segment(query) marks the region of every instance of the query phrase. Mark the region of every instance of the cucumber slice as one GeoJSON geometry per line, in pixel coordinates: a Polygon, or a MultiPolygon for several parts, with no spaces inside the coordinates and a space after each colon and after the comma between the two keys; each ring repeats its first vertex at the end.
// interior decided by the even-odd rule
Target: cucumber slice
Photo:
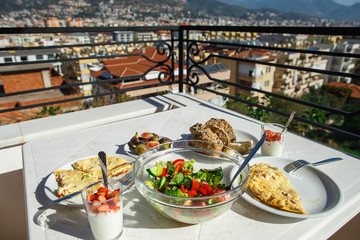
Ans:
{"type": "Polygon", "coordinates": [[[171,176],[174,172],[175,168],[173,164],[169,161],[167,161],[167,174],[171,176]]]}
{"type": "Polygon", "coordinates": [[[156,188],[155,183],[150,180],[148,180],[144,182],[145,185],[151,189],[155,190],[156,188]]]}
{"type": "Polygon", "coordinates": [[[161,164],[159,163],[155,163],[157,164],[153,167],[149,169],[147,169],[148,173],[153,176],[156,177],[160,176],[162,174],[163,170],[163,168],[161,164]]]}
{"type": "Polygon", "coordinates": [[[164,189],[165,185],[166,187],[167,180],[165,176],[163,176],[160,180],[159,188],[160,190],[164,189]]]}
{"type": "Polygon", "coordinates": [[[179,185],[183,184],[183,183],[185,180],[185,174],[182,172],[180,172],[174,176],[175,180],[175,182],[179,185]]]}
{"type": "Polygon", "coordinates": [[[185,188],[191,189],[192,181],[190,178],[186,177],[185,178],[183,184],[185,188]]]}

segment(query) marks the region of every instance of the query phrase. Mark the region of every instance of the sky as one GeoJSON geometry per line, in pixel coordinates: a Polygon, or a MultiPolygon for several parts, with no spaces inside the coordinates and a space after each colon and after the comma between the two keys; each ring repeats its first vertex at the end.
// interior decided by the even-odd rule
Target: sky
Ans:
{"type": "Polygon", "coordinates": [[[338,3],[341,4],[349,6],[355,4],[353,3],[357,3],[360,2],[360,0],[333,0],[333,1],[338,3]]]}

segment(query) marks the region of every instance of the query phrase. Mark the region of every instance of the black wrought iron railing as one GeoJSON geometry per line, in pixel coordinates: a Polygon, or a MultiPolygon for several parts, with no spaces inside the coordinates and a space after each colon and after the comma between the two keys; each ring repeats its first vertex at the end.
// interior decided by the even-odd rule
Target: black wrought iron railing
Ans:
{"type": "MultiPolygon", "coordinates": [[[[256,64],[279,68],[295,70],[301,72],[315,73],[328,76],[337,76],[359,81],[360,75],[356,73],[337,70],[324,69],[278,63],[274,61],[263,61],[258,59],[233,56],[220,53],[208,52],[204,54],[202,47],[211,45],[240,50],[247,49],[260,49],[275,52],[309,54],[355,61],[360,60],[360,53],[344,51],[340,52],[314,49],[308,46],[300,48],[293,46],[289,47],[252,44],[251,40],[246,43],[239,41],[240,37],[233,41],[226,34],[219,39],[212,38],[212,33],[237,33],[266,34],[321,36],[339,36],[343,39],[349,39],[353,42],[360,41],[360,28],[332,27],[256,27],[234,26],[161,26],[153,27],[143,26],[141,27],[93,27],[71,28],[0,28],[0,34],[4,36],[20,36],[50,34],[63,35],[75,33],[86,33],[94,36],[99,33],[106,34],[107,38],[100,41],[93,41],[77,44],[60,44],[48,46],[35,46],[13,45],[0,48],[0,53],[4,53],[31,50],[54,49],[60,51],[55,59],[48,60],[12,62],[0,62],[0,68],[25,65],[39,63],[70,62],[89,59],[96,59],[100,61],[106,59],[140,56],[152,64],[149,68],[141,74],[124,77],[114,77],[107,79],[98,79],[88,82],[70,81],[66,84],[29,90],[7,93],[0,93],[0,100],[7,97],[16,96],[20,97],[25,94],[42,92],[57,89],[76,88],[90,84],[94,85],[106,83],[121,83],[131,80],[144,79],[147,74],[156,69],[161,69],[158,74],[157,81],[146,84],[141,84],[104,92],[33,104],[0,109],[0,114],[5,113],[81,100],[93,99],[99,97],[125,93],[131,91],[171,84],[177,84],[180,92],[185,92],[185,85],[213,93],[220,96],[268,111],[283,116],[289,116],[289,113],[227,93],[220,92],[215,89],[202,86],[199,82],[199,75],[205,76],[213,82],[248,91],[261,93],[272,97],[347,117],[359,116],[360,111],[356,110],[351,112],[308,102],[299,99],[274,92],[262,90],[261,88],[240,84],[235,81],[214,78],[205,68],[207,62],[214,58],[250,64],[256,64]],[[125,51],[114,53],[72,55],[60,54],[62,49],[85,49],[93,53],[96,47],[117,46],[134,46],[141,47],[149,44],[154,45],[159,56],[164,56],[160,60],[151,58],[140,51],[135,53],[125,51]],[[114,40],[111,36],[116,31],[138,32],[157,32],[160,39],[145,40],[119,41],[114,40]],[[159,32],[166,33],[166,37],[161,39],[163,35],[159,32]],[[195,32],[198,37],[194,38],[195,32]]],[[[298,116],[294,117],[298,121],[359,140],[360,136],[358,132],[353,132],[298,116]]]]}

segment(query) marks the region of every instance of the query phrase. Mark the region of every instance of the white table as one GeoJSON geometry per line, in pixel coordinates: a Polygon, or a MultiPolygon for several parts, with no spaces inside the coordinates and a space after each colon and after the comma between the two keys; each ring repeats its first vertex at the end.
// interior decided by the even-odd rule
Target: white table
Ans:
{"type": "MultiPolygon", "coordinates": [[[[46,177],[55,169],[78,158],[91,155],[96,155],[101,149],[109,155],[124,154],[123,146],[135,132],[151,131],[173,139],[179,139],[189,132],[189,127],[198,122],[203,123],[213,117],[226,119],[236,129],[244,130],[260,138],[260,122],[220,107],[209,104],[199,104],[166,111],[132,119],[117,122],[102,126],[76,131],[62,135],[58,135],[28,142],[23,146],[25,191],[29,239],[93,239],[84,210],[80,208],[51,204],[45,194],[43,188],[46,177]]],[[[279,216],[264,211],[253,206],[242,199],[237,200],[231,210],[219,217],[205,223],[194,225],[188,225],[169,220],[160,215],[156,210],[151,207],[135,188],[125,194],[124,199],[124,231],[121,239],[133,240],[138,239],[170,239],[174,240],[195,239],[213,240],[218,239],[267,239],[270,235],[272,239],[327,239],[360,211],[360,181],[359,177],[360,163],[358,159],[339,151],[289,132],[287,136],[285,157],[293,159],[303,158],[313,162],[329,157],[337,156],[342,157],[343,161],[321,166],[320,169],[334,179],[343,191],[344,200],[340,208],[333,214],[320,218],[296,219],[279,216]]]]}

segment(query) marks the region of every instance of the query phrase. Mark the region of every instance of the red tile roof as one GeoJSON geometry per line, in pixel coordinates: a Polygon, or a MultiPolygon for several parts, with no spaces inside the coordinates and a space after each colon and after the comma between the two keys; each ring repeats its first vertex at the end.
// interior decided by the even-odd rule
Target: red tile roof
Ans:
{"type": "MultiPolygon", "coordinates": [[[[91,75],[95,77],[99,77],[105,70],[115,77],[123,77],[128,76],[139,75],[143,74],[156,64],[139,55],[132,56],[128,56],[119,58],[111,59],[104,59],[103,61],[104,65],[104,69],[100,71],[96,72],[92,72],[91,75]]],[[[167,55],[162,55],[158,53],[156,47],[144,47],[146,48],[139,49],[133,52],[133,54],[141,54],[154,61],[158,62],[166,60],[167,55]]],[[[171,66],[170,59],[164,63],[171,66]]],[[[156,70],[163,71],[162,68],[157,67],[156,70]]]]}
{"type": "Polygon", "coordinates": [[[360,86],[353,84],[349,84],[341,82],[333,82],[328,84],[330,85],[338,87],[342,87],[351,89],[352,91],[351,97],[354,98],[360,99],[360,86]]]}

